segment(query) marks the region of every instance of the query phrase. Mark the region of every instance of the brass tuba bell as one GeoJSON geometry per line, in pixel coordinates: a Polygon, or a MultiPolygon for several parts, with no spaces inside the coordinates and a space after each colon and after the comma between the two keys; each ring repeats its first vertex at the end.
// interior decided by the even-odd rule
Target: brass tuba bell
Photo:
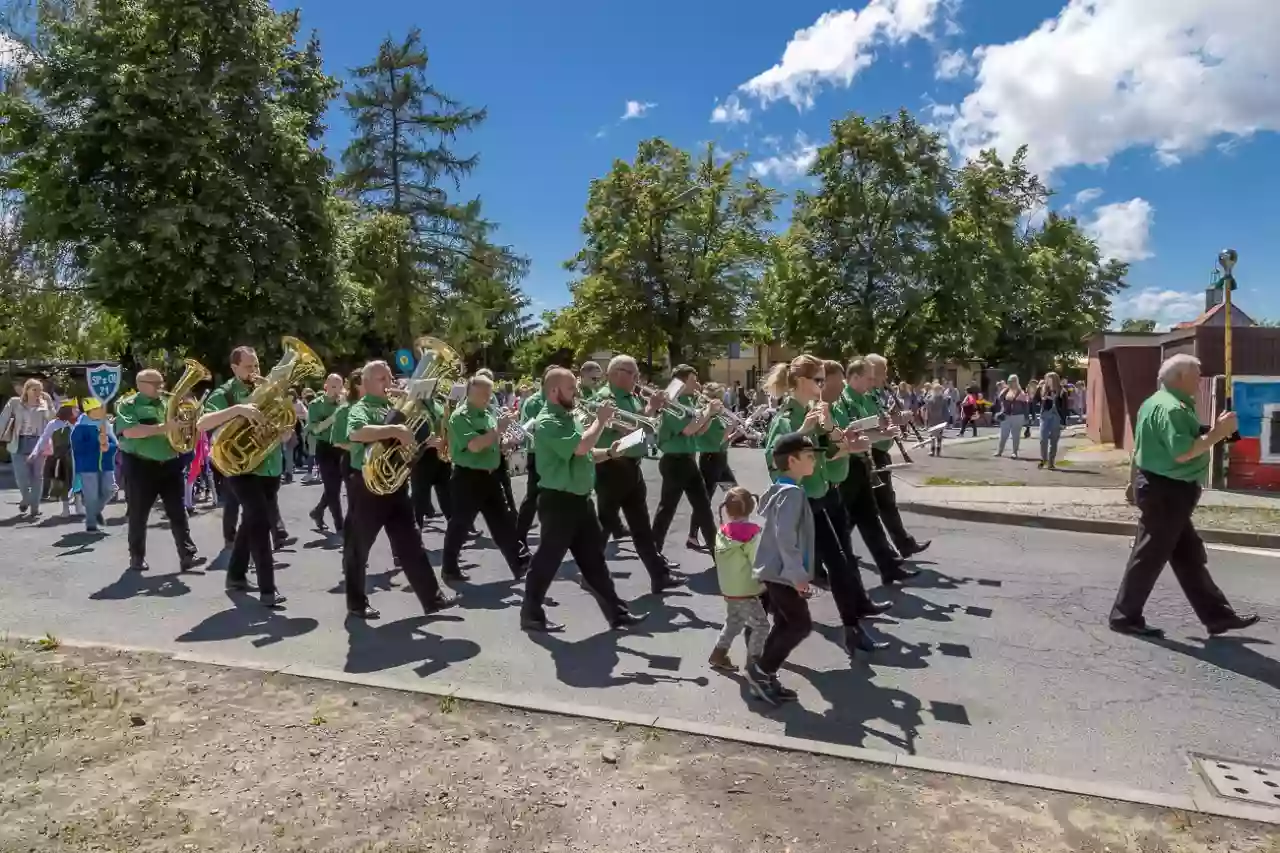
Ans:
{"type": "Polygon", "coordinates": [[[178,454],[193,452],[196,442],[196,422],[201,414],[202,402],[186,399],[196,385],[211,378],[211,374],[199,361],[189,358],[184,360],[185,370],[172,391],[166,394],[166,423],[180,423],[182,428],[178,431],[168,433],[169,443],[178,454]]]}

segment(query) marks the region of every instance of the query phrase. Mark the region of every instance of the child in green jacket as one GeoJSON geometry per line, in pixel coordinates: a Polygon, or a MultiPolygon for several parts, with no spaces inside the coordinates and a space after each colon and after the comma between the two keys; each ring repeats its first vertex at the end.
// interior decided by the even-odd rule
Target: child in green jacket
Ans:
{"type": "Polygon", "coordinates": [[[746,488],[734,487],[728,491],[719,511],[722,525],[717,533],[715,561],[720,591],[725,600],[727,611],[723,629],[708,661],[711,667],[724,671],[736,672],[738,667],[733,664],[727,652],[739,633],[745,633],[749,661],[754,661],[761,654],[770,627],[763,604],[764,585],[753,577],[753,567],[762,528],[749,520],[756,506],[756,499],[746,488]]]}

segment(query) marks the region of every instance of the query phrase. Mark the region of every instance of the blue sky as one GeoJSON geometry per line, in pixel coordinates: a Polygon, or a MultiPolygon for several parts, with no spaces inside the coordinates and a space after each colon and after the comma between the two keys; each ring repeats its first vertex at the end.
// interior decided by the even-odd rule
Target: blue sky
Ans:
{"type": "MultiPolygon", "coordinates": [[[[1111,255],[1132,261],[1129,290],[1116,305],[1118,316],[1152,316],[1167,324],[1195,316],[1218,250],[1230,245],[1240,253],[1238,302],[1254,316],[1280,318],[1280,248],[1275,205],[1280,187],[1280,58],[1271,48],[1280,38],[1280,4],[1272,0],[1220,0],[1215,4],[1110,0],[1099,10],[1061,0],[862,0],[843,5],[799,0],[786,4],[741,0],[658,0],[643,4],[577,1],[422,4],[398,0],[303,0],[304,26],[319,30],[330,72],[341,75],[372,57],[381,38],[422,26],[437,86],[466,103],[490,108],[487,125],[460,142],[461,150],[481,152],[481,167],[465,188],[483,198],[489,216],[502,224],[501,237],[534,261],[524,287],[538,310],[567,303],[565,260],[576,252],[587,186],[618,158],[631,158],[638,140],[658,134],[686,148],[713,140],[721,149],[748,152],[748,167],[786,192],[804,185],[803,168],[831,120],[855,110],[872,116],[906,107],[943,131],[958,153],[992,144],[1006,152],[1026,141],[1036,167],[1058,192],[1052,206],[1076,212],[1111,255]]],[[[347,118],[334,112],[328,142],[335,157],[347,138],[347,118]]]]}

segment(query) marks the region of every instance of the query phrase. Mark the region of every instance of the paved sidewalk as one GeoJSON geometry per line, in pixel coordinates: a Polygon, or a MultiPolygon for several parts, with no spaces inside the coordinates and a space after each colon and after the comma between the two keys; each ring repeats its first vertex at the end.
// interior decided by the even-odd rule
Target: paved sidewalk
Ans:
{"type": "MultiPolygon", "coordinates": [[[[1081,488],[1018,486],[917,486],[895,477],[895,490],[901,499],[917,503],[951,504],[969,506],[989,504],[1039,506],[1067,505],[1104,506],[1127,506],[1124,488],[1081,488]]],[[[1201,506],[1257,508],[1280,511],[1280,495],[1273,495],[1206,490],[1201,499],[1201,506]]]]}

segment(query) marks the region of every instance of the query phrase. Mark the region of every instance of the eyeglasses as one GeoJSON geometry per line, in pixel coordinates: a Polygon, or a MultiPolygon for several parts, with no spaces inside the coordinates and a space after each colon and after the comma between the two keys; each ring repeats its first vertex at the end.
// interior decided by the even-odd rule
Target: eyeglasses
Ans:
{"type": "Polygon", "coordinates": [[[825,383],[825,377],[804,377],[815,383],[817,385],[822,387],[825,383]]]}

